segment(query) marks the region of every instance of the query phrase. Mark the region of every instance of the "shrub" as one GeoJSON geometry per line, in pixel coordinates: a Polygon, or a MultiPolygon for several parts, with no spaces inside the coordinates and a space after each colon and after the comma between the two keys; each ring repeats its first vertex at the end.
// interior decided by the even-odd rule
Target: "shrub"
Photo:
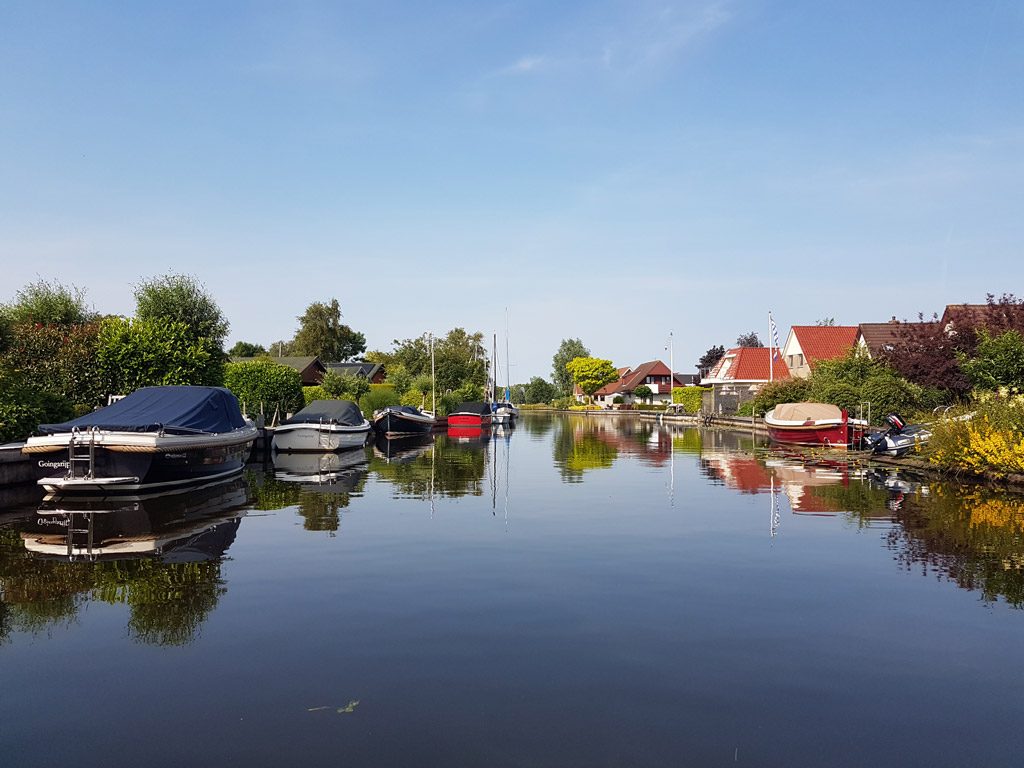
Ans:
{"type": "Polygon", "coordinates": [[[943,418],[933,426],[933,435],[928,445],[929,461],[948,469],[964,470],[981,473],[986,472],[999,476],[1014,473],[1024,473],[1024,404],[1020,400],[996,396],[987,398],[976,405],[972,419],[943,418]]]}
{"type": "Polygon", "coordinates": [[[66,398],[74,403],[91,407],[104,404],[109,390],[97,362],[100,323],[72,325],[17,323],[10,326],[4,351],[0,357],[0,367],[17,374],[22,380],[31,382],[33,388],[66,398]]]}
{"type": "Polygon", "coordinates": [[[672,394],[672,403],[683,405],[685,412],[692,415],[697,413],[701,410],[703,403],[703,393],[710,390],[706,387],[678,387],[673,389],[672,394]]]}
{"type": "Polygon", "coordinates": [[[752,400],[741,403],[738,407],[735,414],[736,416],[749,417],[754,415],[755,411],[755,402],[752,400]]]}
{"type": "Polygon", "coordinates": [[[357,401],[370,390],[372,386],[366,378],[350,374],[339,374],[329,369],[323,376],[320,386],[333,398],[342,398],[357,401]]]}
{"type": "Polygon", "coordinates": [[[76,414],[69,399],[31,387],[22,376],[0,374],[0,443],[24,439],[34,432],[40,423],[54,423],[72,418],[76,414]]]}
{"type": "Polygon", "coordinates": [[[863,383],[859,398],[870,403],[873,421],[882,418],[889,413],[909,414],[920,409],[924,398],[924,389],[919,385],[914,384],[892,373],[886,372],[870,378],[863,383]]]}
{"type": "Polygon", "coordinates": [[[753,400],[753,412],[758,415],[763,415],[780,403],[805,402],[810,398],[810,380],[798,378],[791,378],[768,383],[762,386],[753,400]]]}
{"type": "Polygon", "coordinates": [[[272,413],[278,408],[282,413],[296,410],[304,405],[304,399],[300,373],[292,368],[278,363],[271,358],[267,357],[248,361],[229,363],[225,366],[224,380],[225,386],[233,392],[247,410],[254,412],[272,413]]]}
{"type": "Polygon", "coordinates": [[[147,320],[129,320],[118,316],[103,319],[100,326],[96,362],[105,380],[108,392],[114,394],[127,394],[142,386],[175,385],[200,385],[217,386],[222,384],[224,372],[221,353],[208,339],[195,339],[188,326],[183,323],[159,319],[147,320]]]}
{"type": "Polygon", "coordinates": [[[396,405],[400,404],[400,398],[394,386],[389,384],[372,384],[367,392],[360,397],[358,403],[365,417],[370,419],[375,411],[390,405],[396,405]]]}
{"type": "Polygon", "coordinates": [[[624,397],[621,395],[616,395],[613,399],[613,404],[616,405],[620,405],[624,403],[624,397]]]}
{"type": "Polygon", "coordinates": [[[325,400],[332,399],[328,393],[324,390],[322,386],[303,386],[302,389],[304,404],[307,405],[316,400],[325,400]]]}
{"type": "Polygon", "coordinates": [[[1007,389],[1012,392],[1024,392],[1024,337],[1018,331],[1012,330],[997,336],[993,336],[982,328],[978,333],[978,343],[973,357],[969,359],[965,355],[960,355],[961,367],[975,389],[989,390],[1007,389]]]}

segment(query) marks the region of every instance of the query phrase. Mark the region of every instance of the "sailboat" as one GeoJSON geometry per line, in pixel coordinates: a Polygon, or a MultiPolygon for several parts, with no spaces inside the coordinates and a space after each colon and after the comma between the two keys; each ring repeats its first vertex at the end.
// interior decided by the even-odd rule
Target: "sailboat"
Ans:
{"type": "Polygon", "coordinates": [[[496,341],[495,337],[495,369],[494,384],[495,388],[494,401],[494,411],[493,420],[495,424],[507,425],[512,426],[519,415],[519,409],[511,402],[510,377],[510,361],[508,341],[507,314],[506,308],[506,385],[504,393],[504,399],[500,401],[497,398],[497,370],[496,341]]]}

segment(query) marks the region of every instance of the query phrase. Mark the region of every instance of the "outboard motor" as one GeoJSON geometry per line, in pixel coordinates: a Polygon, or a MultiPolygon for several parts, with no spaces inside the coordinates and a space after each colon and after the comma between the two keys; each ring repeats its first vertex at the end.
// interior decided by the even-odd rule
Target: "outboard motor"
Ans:
{"type": "Polygon", "coordinates": [[[890,413],[885,417],[885,421],[890,425],[890,432],[893,434],[898,434],[905,428],[906,423],[898,414],[890,413]]]}

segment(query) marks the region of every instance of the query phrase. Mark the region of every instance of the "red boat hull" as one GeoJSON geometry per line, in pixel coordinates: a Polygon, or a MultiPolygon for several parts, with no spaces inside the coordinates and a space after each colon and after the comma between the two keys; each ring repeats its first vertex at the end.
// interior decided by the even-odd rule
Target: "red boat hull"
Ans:
{"type": "Polygon", "coordinates": [[[813,446],[847,447],[850,443],[849,431],[847,425],[829,425],[816,427],[784,428],[772,426],[767,427],[771,439],[776,442],[787,444],[813,446]]]}
{"type": "Polygon", "coordinates": [[[491,426],[491,417],[489,414],[485,416],[478,414],[462,414],[457,413],[448,415],[448,427],[472,427],[479,428],[491,426]]]}

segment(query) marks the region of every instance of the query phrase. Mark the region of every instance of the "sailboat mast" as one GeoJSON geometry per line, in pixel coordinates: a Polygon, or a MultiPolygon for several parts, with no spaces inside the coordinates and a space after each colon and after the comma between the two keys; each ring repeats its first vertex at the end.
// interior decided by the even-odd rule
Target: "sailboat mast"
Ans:
{"type": "Polygon", "coordinates": [[[510,388],[511,384],[510,375],[509,335],[508,330],[508,307],[505,308],[506,332],[506,400],[511,403],[511,393],[510,388]]]}
{"type": "Polygon", "coordinates": [[[492,402],[497,402],[497,374],[498,372],[496,346],[496,331],[493,335],[492,346],[493,351],[492,356],[492,402]]]}

